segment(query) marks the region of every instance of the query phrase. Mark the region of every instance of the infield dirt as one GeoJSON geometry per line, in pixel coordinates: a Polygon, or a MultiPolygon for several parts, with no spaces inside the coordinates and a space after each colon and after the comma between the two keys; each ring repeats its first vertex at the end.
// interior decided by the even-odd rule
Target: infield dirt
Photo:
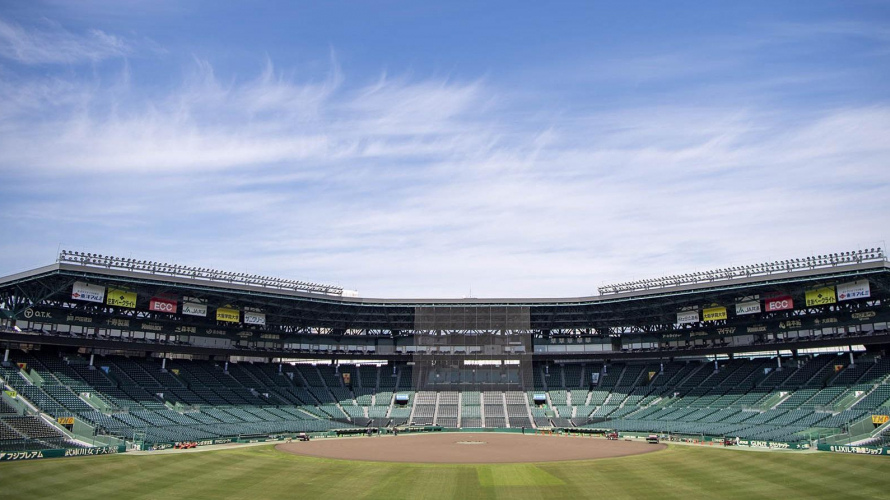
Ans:
{"type": "Polygon", "coordinates": [[[320,439],[307,442],[296,442],[277,445],[278,450],[305,456],[349,460],[412,463],[517,463],[580,460],[627,456],[653,452],[666,448],[664,444],[650,444],[638,441],[610,441],[606,439],[547,435],[500,433],[430,433],[393,436],[329,439],[320,439]]]}

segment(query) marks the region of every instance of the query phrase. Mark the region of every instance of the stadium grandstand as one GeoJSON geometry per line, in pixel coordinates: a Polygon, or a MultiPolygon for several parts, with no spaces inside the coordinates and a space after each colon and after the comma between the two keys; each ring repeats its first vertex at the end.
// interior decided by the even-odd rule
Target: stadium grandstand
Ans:
{"type": "Polygon", "coordinates": [[[709,437],[770,442],[845,445],[887,445],[890,404],[890,269],[882,249],[869,249],[604,286],[598,296],[555,299],[373,299],[333,286],[66,251],[51,265],[0,278],[0,381],[4,387],[0,404],[0,450],[17,452],[55,448],[79,450],[103,446],[151,447],[184,442],[220,442],[304,433],[361,433],[395,428],[554,429],[709,437]]]}

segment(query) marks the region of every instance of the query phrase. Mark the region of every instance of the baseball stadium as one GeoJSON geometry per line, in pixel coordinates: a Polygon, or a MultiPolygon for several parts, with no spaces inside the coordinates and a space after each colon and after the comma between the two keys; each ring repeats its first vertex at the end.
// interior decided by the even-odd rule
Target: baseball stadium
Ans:
{"type": "Polygon", "coordinates": [[[882,249],[874,248],[604,285],[596,296],[553,299],[374,299],[330,285],[62,250],[53,264],[0,278],[0,340],[2,347],[0,422],[0,497],[129,498],[323,498],[886,498],[890,480],[890,330],[890,266],[882,249]]]}
{"type": "Polygon", "coordinates": [[[890,166],[890,0],[606,1],[467,1],[0,0],[0,500],[537,500],[890,499],[890,166]]]}

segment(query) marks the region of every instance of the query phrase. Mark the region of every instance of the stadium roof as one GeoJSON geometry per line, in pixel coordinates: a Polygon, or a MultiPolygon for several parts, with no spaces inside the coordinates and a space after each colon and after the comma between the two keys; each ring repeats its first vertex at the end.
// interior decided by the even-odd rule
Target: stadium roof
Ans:
{"type": "MultiPolygon", "coordinates": [[[[490,332],[532,334],[545,338],[578,335],[626,338],[621,344],[638,342],[683,344],[701,355],[762,349],[768,340],[750,336],[781,333],[787,330],[822,330],[824,324],[854,336],[801,342],[814,347],[839,345],[853,341],[862,345],[887,341],[884,327],[890,319],[890,266],[883,258],[865,262],[841,262],[823,267],[785,270],[776,268],[764,274],[583,297],[549,298],[492,298],[434,299],[360,298],[168,274],[141,269],[125,269],[61,262],[0,278],[0,315],[5,311],[8,320],[40,323],[65,324],[88,328],[159,332],[164,335],[232,340],[231,346],[178,345],[177,352],[193,352],[200,347],[224,353],[236,347],[272,353],[287,343],[315,342],[310,337],[324,337],[343,344],[355,343],[357,336],[397,339],[407,335],[490,332]],[[831,300],[830,305],[808,304],[811,293],[829,288],[834,299],[835,287],[852,286],[865,282],[867,300],[831,300]],[[112,290],[132,295],[133,305],[119,306],[104,299],[85,301],[71,295],[80,286],[97,285],[111,298],[112,290]],[[205,304],[203,314],[168,313],[150,308],[157,297],[205,304]],[[793,298],[795,306],[755,314],[737,311],[741,305],[785,298],[793,298]],[[220,320],[219,311],[244,311],[245,321],[220,320]],[[751,337],[741,344],[718,344],[735,335],[751,337]],[[247,322],[247,312],[263,314],[261,326],[247,322]],[[721,321],[704,316],[710,310],[723,310],[721,321]],[[695,311],[695,322],[681,322],[681,315],[695,311]],[[216,308],[215,314],[207,314],[207,308],[216,308]]],[[[0,338],[17,342],[34,341],[110,348],[125,339],[85,339],[81,337],[57,339],[58,335],[29,335],[6,331],[0,338]]],[[[615,350],[584,351],[583,356],[613,356],[615,350]]],[[[535,352],[535,356],[570,356],[576,353],[535,352]]],[[[408,355],[380,352],[383,357],[408,355]]],[[[631,355],[652,355],[650,350],[631,355]]],[[[797,344],[796,337],[783,340],[797,344]]]]}
{"type": "Polygon", "coordinates": [[[169,275],[150,271],[119,269],[64,262],[60,262],[0,278],[0,287],[6,287],[52,275],[60,274],[132,283],[167,284],[182,288],[245,292],[281,298],[292,298],[332,303],[381,306],[442,305],[571,305],[601,303],[710,291],[741,289],[759,285],[794,283],[860,276],[890,271],[890,264],[882,258],[871,262],[851,263],[841,263],[827,267],[773,272],[769,274],[693,283],[643,290],[635,290],[596,296],[552,298],[436,298],[414,299],[350,297],[268,287],[254,284],[236,283],[169,275]]]}

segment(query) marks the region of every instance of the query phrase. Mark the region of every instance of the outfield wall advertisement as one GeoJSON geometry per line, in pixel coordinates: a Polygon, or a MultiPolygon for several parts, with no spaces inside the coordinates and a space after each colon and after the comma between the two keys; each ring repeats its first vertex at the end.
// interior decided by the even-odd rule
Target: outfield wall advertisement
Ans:
{"type": "Polygon", "coordinates": [[[794,308],[794,302],[792,297],[788,296],[781,296],[777,297],[770,298],[765,301],[765,312],[774,312],[786,310],[790,310],[794,308]]]}
{"type": "Polygon", "coordinates": [[[120,307],[132,309],[136,309],[137,293],[118,289],[110,288],[107,295],[106,304],[110,306],[120,307]]]}
{"type": "Polygon", "coordinates": [[[183,302],[182,314],[192,316],[206,317],[207,315],[208,309],[206,304],[197,303],[191,302],[183,302]]]}
{"type": "Polygon", "coordinates": [[[264,313],[251,311],[244,311],[244,323],[248,325],[253,325],[264,326],[266,323],[266,317],[264,313]]]}
{"type": "Polygon", "coordinates": [[[154,297],[150,299],[149,306],[149,311],[171,314],[176,314],[178,310],[178,305],[177,301],[158,297],[154,297]]]}
{"type": "Polygon", "coordinates": [[[834,287],[823,287],[805,291],[805,298],[806,306],[809,307],[834,304],[837,300],[834,287]]]}
{"type": "Polygon", "coordinates": [[[55,458],[77,456],[82,456],[101,455],[122,453],[126,451],[126,447],[122,445],[120,446],[94,447],[90,448],[55,449],[15,452],[0,452],[0,461],[13,461],[30,460],[46,458],[55,458]]]}
{"type": "Polygon", "coordinates": [[[100,303],[104,303],[105,293],[105,287],[96,285],[91,285],[84,282],[78,282],[73,283],[71,298],[76,300],[100,303]]]}
{"type": "Polygon", "coordinates": [[[822,444],[818,445],[818,450],[839,453],[869,455],[890,455],[890,448],[869,447],[865,446],[841,445],[829,445],[822,444]]]}
{"type": "Polygon", "coordinates": [[[703,321],[708,322],[712,321],[725,320],[727,319],[727,307],[711,307],[703,309],[703,321]]]}
{"type": "Polygon", "coordinates": [[[810,444],[806,443],[793,443],[773,441],[753,440],[738,440],[737,442],[739,446],[743,446],[755,448],[760,448],[780,450],[782,449],[787,450],[795,450],[810,449],[810,444]]]}
{"type": "Polygon", "coordinates": [[[760,301],[749,301],[736,304],[735,308],[735,312],[737,316],[761,313],[761,306],[760,301]]]}
{"type": "Polygon", "coordinates": [[[840,284],[837,287],[837,296],[838,300],[842,301],[866,298],[870,298],[870,286],[868,280],[860,280],[855,282],[840,284]]]}
{"type": "Polygon", "coordinates": [[[236,323],[240,323],[240,311],[236,309],[228,308],[218,308],[216,314],[216,320],[221,322],[236,323]]]}
{"type": "Polygon", "coordinates": [[[699,315],[698,311],[685,311],[677,313],[677,324],[679,325],[690,324],[699,322],[699,315]]]}

